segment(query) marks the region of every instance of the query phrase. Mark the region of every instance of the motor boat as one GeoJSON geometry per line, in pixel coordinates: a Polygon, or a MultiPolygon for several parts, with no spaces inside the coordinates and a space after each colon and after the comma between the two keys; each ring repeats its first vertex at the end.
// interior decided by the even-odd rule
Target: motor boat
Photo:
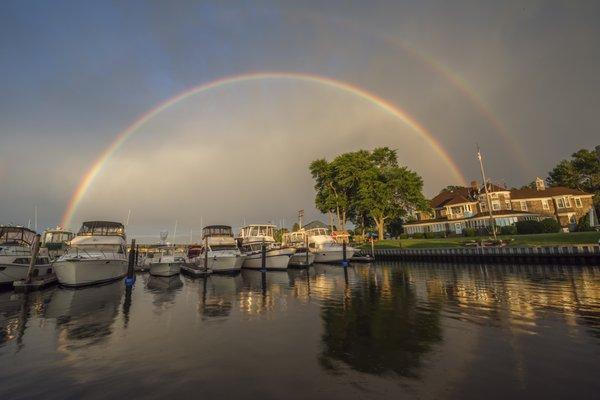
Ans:
{"type": "Polygon", "coordinates": [[[275,225],[265,224],[253,224],[241,228],[237,240],[244,256],[243,268],[258,269],[262,269],[262,246],[264,245],[266,249],[265,265],[266,269],[275,270],[283,270],[287,269],[290,259],[295,253],[296,249],[287,247],[281,247],[275,243],[274,235],[275,225]]]}
{"type": "Polygon", "coordinates": [[[306,267],[312,265],[315,260],[315,254],[310,252],[307,246],[307,236],[305,231],[303,229],[293,232],[284,234],[282,240],[282,247],[291,247],[296,250],[294,254],[290,259],[289,266],[306,267]]]}
{"type": "Polygon", "coordinates": [[[166,245],[165,246],[158,248],[158,252],[152,253],[152,258],[148,258],[149,272],[151,276],[168,277],[180,274],[181,267],[185,262],[184,258],[176,253],[176,250],[174,246],[166,245]]]}
{"type": "MultiPolygon", "coordinates": [[[[332,237],[326,228],[314,228],[306,231],[308,242],[309,251],[315,255],[315,262],[320,263],[334,263],[343,261],[343,244],[341,244],[332,237]]],[[[346,260],[351,259],[357,249],[347,246],[346,249],[346,260]]]]}
{"type": "Polygon", "coordinates": [[[88,221],[83,223],[78,233],[70,242],[70,246],[66,253],[55,261],[53,266],[60,284],[67,286],[83,286],[107,282],[123,278],[127,272],[128,265],[125,230],[123,224],[117,222],[103,221],[88,221]]]}
{"type": "Polygon", "coordinates": [[[214,273],[235,273],[240,271],[244,260],[243,256],[237,245],[237,243],[233,236],[232,230],[230,226],[222,225],[213,225],[203,228],[202,233],[204,245],[200,249],[199,254],[197,251],[194,260],[197,265],[206,267],[214,273]]]}
{"type": "Polygon", "coordinates": [[[52,260],[56,259],[66,253],[68,248],[69,243],[75,235],[71,231],[65,230],[58,225],[55,229],[47,229],[43,232],[42,239],[42,247],[47,249],[49,255],[52,260]]]}
{"type": "MultiPolygon", "coordinates": [[[[25,227],[13,226],[0,226],[0,285],[6,285],[11,284],[15,281],[27,278],[32,255],[34,250],[33,248],[36,235],[36,232],[25,227]]],[[[32,273],[33,277],[48,275],[53,273],[48,254],[46,249],[40,248],[32,273]]]]}

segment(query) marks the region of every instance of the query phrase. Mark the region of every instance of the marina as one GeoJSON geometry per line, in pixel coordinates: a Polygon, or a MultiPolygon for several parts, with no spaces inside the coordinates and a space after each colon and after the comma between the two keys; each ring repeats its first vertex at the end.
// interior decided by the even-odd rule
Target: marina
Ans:
{"type": "Polygon", "coordinates": [[[217,398],[408,398],[449,396],[462,399],[532,397],[567,398],[575,387],[579,398],[594,398],[600,389],[596,373],[600,365],[600,271],[597,267],[491,266],[481,265],[381,262],[352,265],[345,270],[338,265],[316,264],[308,269],[263,272],[245,269],[235,275],[216,275],[195,279],[180,275],[161,278],[138,272],[135,285],[128,289],[122,281],[76,289],[57,286],[30,293],[0,292],[0,362],[12,368],[0,368],[0,398],[141,398],[190,397],[217,398]]]}

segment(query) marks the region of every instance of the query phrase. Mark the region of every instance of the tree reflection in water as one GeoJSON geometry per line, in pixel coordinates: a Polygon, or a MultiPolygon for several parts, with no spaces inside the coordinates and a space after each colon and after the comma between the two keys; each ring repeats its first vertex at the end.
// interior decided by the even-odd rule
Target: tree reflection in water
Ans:
{"type": "Polygon", "coordinates": [[[379,375],[392,372],[402,376],[412,377],[417,375],[416,371],[421,363],[423,357],[433,345],[442,339],[440,320],[441,301],[430,303],[426,306],[418,303],[415,289],[402,269],[389,270],[389,281],[384,285],[378,282],[375,273],[370,273],[367,279],[363,279],[354,287],[346,287],[344,299],[340,301],[328,299],[323,302],[321,315],[324,331],[322,338],[323,349],[320,358],[321,366],[329,370],[337,370],[340,362],[358,371],[379,375]]]}

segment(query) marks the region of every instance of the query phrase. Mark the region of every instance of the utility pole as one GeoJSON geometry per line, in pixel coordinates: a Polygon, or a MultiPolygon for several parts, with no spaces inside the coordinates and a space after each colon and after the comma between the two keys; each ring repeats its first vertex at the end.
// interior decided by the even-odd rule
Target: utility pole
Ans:
{"type": "Polygon", "coordinates": [[[477,143],[477,155],[480,165],[481,172],[485,191],[490,220],[490,225],[492,229],[494,240],[497,240],[495,225],[495,221],[493,215],[491,201],[489,194],[482,158],[479,146],[477,143]]]}

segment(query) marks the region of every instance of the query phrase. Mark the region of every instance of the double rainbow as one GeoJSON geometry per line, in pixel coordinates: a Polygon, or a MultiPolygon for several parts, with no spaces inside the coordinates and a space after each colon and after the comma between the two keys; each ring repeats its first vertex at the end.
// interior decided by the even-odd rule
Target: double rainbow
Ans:
{"type": "Polygon", "coordinates": [[[61,225],[65,227],[69,227],[80,203],[96,178],[104,166],[121,146],[141,127],[158,114],[176,104],[192,96],[212,90],[244,82],[263,80],[290,80],[314,83],[334,88],[359,97],[368,101],[401,121],[423,137],[437,154],[446,163],[455,179],[462,184],[466,184],[466,179],[456,164],[446,151],[427,129],[405,111],[388,101],[370,92],[352,84],[328,77],[313,74],[290,72],[257,72],[226,77],[188,89],[164,101],[140,116],[124,130],[118,134],[114,141],[105,149],[81,179],[70,199],[67,207],[63,215],[61,225]]]}

